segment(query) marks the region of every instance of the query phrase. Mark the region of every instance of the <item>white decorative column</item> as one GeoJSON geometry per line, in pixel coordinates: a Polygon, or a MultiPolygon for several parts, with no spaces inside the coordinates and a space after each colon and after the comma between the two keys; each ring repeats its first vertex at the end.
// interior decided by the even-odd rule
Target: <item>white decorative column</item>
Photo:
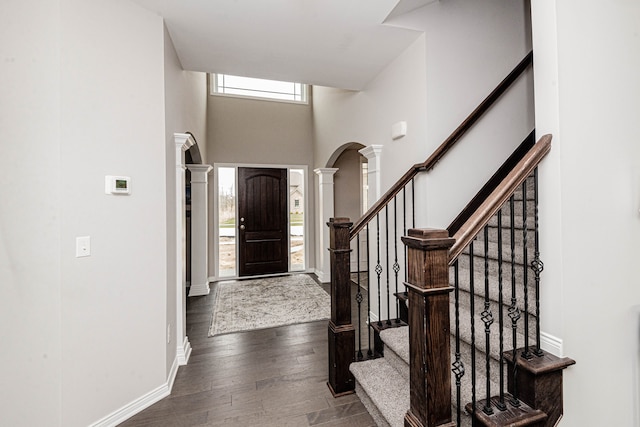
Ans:
{"type": "MultiPolygon", "coordinates": [[[[382,145],[370,145],[358,151],[367,159],[368,167],[368,172],[367,176],[368,184],[367,200],[368,204],[367,209],[377,202],[381,196],[381,161],[382,145]]],[[[369,272],[368,281],[371,295],[375,295],[378,291],[376,282],[373,266],[369,272]]],[[[369,229],[369,233],[367,236],[367,242],[376,242],[376,236],[379,230],[375,229],[374,224],[369,229]]],[[[385,317],[379,312],[374,312],[374,307],[372,304],[369,315],[372,320],[378,320],[385,317]]],[[[375,245],[367,245],[369,248],[369,258],[376,261],[375,245]]],[[[386,297],[384,292],[382,292],[381,307],[386,307],[386,297]]],[[[382,252],[386,251],[386,244],[382,244],[382,252]]]]}
{"type": "Polygon", "coordinates": [[[313,171],[319,176],[318,201],[317,211],[319,215],[317,222],[318,226],[316,235],[317,236],[319,252],[317,258],[319,262],[316,266],[316,275],[321,282],[325,283],[330,281],[329,236],[329,228],[327,224],[334,215],[334,185],[333,176],[339,170],[336,168],[318,168],[313,171]]]}
{"type": "Polygon", "coordinates": [[[176,282],[176,342],[177,348],[176,355],[179,365],[186,365],[190,355],[191,351],[190,343],[186,334],[186,315],[185,311],[186,299],[186,272],[185,268],[186,252],[186,217],[185,206],[186,202],[185,191],[185,152],[196,143],[191,134],[175,133],[174,138],[175,145],[176,179],[175,193],[176,197],[176,282]]]}
{"type": "Polygon", "coordinates": [[[208,196],[208,174],[212,169],[212,165],[186,165],[191,173],[191,284],[189,296],[199,296],[209,294],[208,271],[208,210],[207,206],[208,196]]]}
{"type": "Polygon", "coordinates": [[[360,153],[367,158],[368,164],[368,204],[367,208],[370,208],[381,196],[380,191],[381,185],[380,181],[381,173],[380,174],[381,166],[381,156],[383,145],[371,145],[359,150],[360,153]]]}

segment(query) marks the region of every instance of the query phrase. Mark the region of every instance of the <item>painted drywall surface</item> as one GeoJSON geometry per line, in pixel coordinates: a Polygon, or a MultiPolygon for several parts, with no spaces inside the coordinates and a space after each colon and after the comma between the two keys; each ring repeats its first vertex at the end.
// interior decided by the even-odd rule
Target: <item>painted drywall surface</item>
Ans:
{"type": "MultiPolygon", "coordinates": [[[[167,313],[166,317],[170,332],[170,341],[167,345],[166,369],[168,375],[176,354],[177,337],[181,336],[186,332],[178,333],[176,326],[177,286],[183,285],[177,283],[176,276],[176,234],[175,230],[177,225],[175,188],[176,184],[176,172],[175,133],[191,132],[198,143],[201,154],[204,156],[206,136],[205,130],[206,124],[206,74],[183,70],[170,36],[165,25],[164,30],[164,49],[165,109],[166,149],[166,177],[167,199],[166,213],[167,217],[167,313]]],[[[181,292],[182,307],[186,307],[185,291],[181,292]]],[[[186,308],[182,314],[183,319],[182,324],[184,329],[186,308]]]]}
{"type": "Polygon", "coordinates": [[[338,158],[332,167],[338,168],[338,170],[334,175],[334,211],[336,217],[346,217],[354,221],[358,219],[362,212],[361,205],[362,185],[361,174],[362,170],[361,161],[362,156],[357,149],[350,149],[344,151],[338,158]]]}
{"type": "MultiPolygon", "coordinates": [[[[382,194],[414,164],[425,160],[435,149],[530,50],[529,30],[524,1],[514,2],[495,0],[479,3],[465,0],[434,3],[392,20],[390,24],[423,30],[425,34],[384,70],[364,91],[356,93],[316,87],[314,102],[316,152],[316,165],[321,166],[339,146],[349,141],[356,141],[366,145],[382,144],[381,189],[382,194]],[[399,120],[407,121],[408,129],[406,137],[391,141],[391,126],[399,120]]],[[[518,81],[505,97],[468,134],[429,175],[420,192],[428,196],[417,215],[417,226],[446,227],[488,178],[533,128],[533,94],[531,72],[518,81]]]]}
{"type": "Polygon", "coordinates": [[[166,150],[163,71],[164,67],[163,24],[161,18],[126,0],[62,0],[61,5],[61,140],[62,351],[62,426],[83,426],[94,422],[160,386],[166,382],[166,251],[166,150]],[[131,177],[132,194],[128,196],[105,195],[104,190],[104,175],[123,175],[131,177]],[[91,257],[79,258],[74,257],[75,237],[91,235],[91,257]]]}
{"type": "Polygon", "coordinates": [[[541,206],[541,212],[554,222],[556,235],[545,231],[541,237],[559,244],[549,257],[543,253],[545,264],[555,264],[553,269],[544,273],[545,280],[561,301],[561,314],[555,313],[553,328],[563,340],[565,355],[576,359],[577,364],[565,371],[564,393],[565,411],[562,426],[611,425],[630,426],[639,424],[638,413],[637,367],[638,321],[635,308],[640,302],[640,290],[637,268],[640,251],[637,240],[640,236],[640,140],[639,106],[640,40],[638,29],[640,6],[637,2],[614,1],[606,4],[562,0],[534,6],[534,34],[545,32],[557,35],[557,43],[541,41],[536,47],[536,56],[543,57],[550,67],[557,62],[557,80],[552,70],[536,84],[540,110],[548,101],[558,116],[540,116],[540,127],[559,131],[545,169],[557,180],[545,179],[542,189],[557,206],[541,206]],[[603,412],[602,408],[617,408],[603,412]]]}
{"type": "MultiPolygon", "coordinates": [[[[451,133],[531,49],[527,3],[523,0],[519,1],[494,0],[479,2],[463,0],[433,3],[404,16],[396,18],[392,23],[425,30],[426,68],[426,132],[425,140],[430,149],[427,155],[451,133]]],[[[509,91],[427,176],[427,206],[417,220],[419,226],[446,227],[484,183],[533,128],[533,92],[531,72],[526,77],[518,81],[509,91]]],[[[388,180],[383,175],[383,188],[388,180]]],[[[414,161],[424,161],[424,157],[414,161]]]]}
{"type": "Polygon", "coordinates": [[[0,140],[0,275],[0,336],[2,340],[0,355],[0,375],[3,385],[0,390],[0,424],[8,426],[59,426],[61,415],[60,371],[61,367],[60,276],[60,145],[59,118],[60,114],[59,59],[59,5],[55,2],[32,0],[4,1],[0,7],[0,140]]]}
{"type": "MultiPolygon", "coordinates": [[[[209,95],[207,109],[207,155],[209,164],[222,163],[265,165],[308,165],[308,185],[306,189],[309,202],[307,212],[308,228],[308,258],[310,265],[306,268],[314,268],[314,234],[315,220],[313,201],[315,200],[312,172],[313,166],[312,105],[305,105],[209,95]]],[[[215,252],[213,235],[214,229],[213,215],[211,213],[209,225],[209,277],[213,276],[217,256],[215,252]]],[[[210,174],[209,185],[209,208],[212,213],[216,208],[214,197],[214,179],[210,174]]]]}

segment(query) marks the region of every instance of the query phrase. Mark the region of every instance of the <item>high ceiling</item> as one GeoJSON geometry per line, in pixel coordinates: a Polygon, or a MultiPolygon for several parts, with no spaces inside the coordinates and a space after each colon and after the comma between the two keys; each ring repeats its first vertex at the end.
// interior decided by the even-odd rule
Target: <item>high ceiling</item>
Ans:
{"type": "Polygon", "coordinates": [[[223,73],[271,79],[292,81],[357,90],[361,89],[419,36],[418,32],[384,24],[385,20],[425,5],[436,0],[132,0],[163,17],[183,66],[186,70],[223,73]]]}

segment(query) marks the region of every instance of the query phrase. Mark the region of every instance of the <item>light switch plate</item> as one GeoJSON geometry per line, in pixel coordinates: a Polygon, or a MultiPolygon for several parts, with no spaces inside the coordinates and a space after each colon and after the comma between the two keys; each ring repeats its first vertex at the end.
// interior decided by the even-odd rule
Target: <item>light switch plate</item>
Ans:
{"type": "Polygon", "coordinates": [[[90,236],[76,237],[76,257],[86,257],[91,255],[91,247],[90,236]]]}

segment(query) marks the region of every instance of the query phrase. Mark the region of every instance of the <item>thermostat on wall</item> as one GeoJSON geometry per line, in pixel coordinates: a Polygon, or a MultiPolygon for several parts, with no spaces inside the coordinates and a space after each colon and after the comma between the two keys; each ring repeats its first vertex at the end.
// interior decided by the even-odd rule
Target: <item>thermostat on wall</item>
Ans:
{"type": "Polygon", "coordinates": [[[105,176],[105,194],[122,194],[127,195],[131,193],[131,178],[123,176],[105,176]]]}

